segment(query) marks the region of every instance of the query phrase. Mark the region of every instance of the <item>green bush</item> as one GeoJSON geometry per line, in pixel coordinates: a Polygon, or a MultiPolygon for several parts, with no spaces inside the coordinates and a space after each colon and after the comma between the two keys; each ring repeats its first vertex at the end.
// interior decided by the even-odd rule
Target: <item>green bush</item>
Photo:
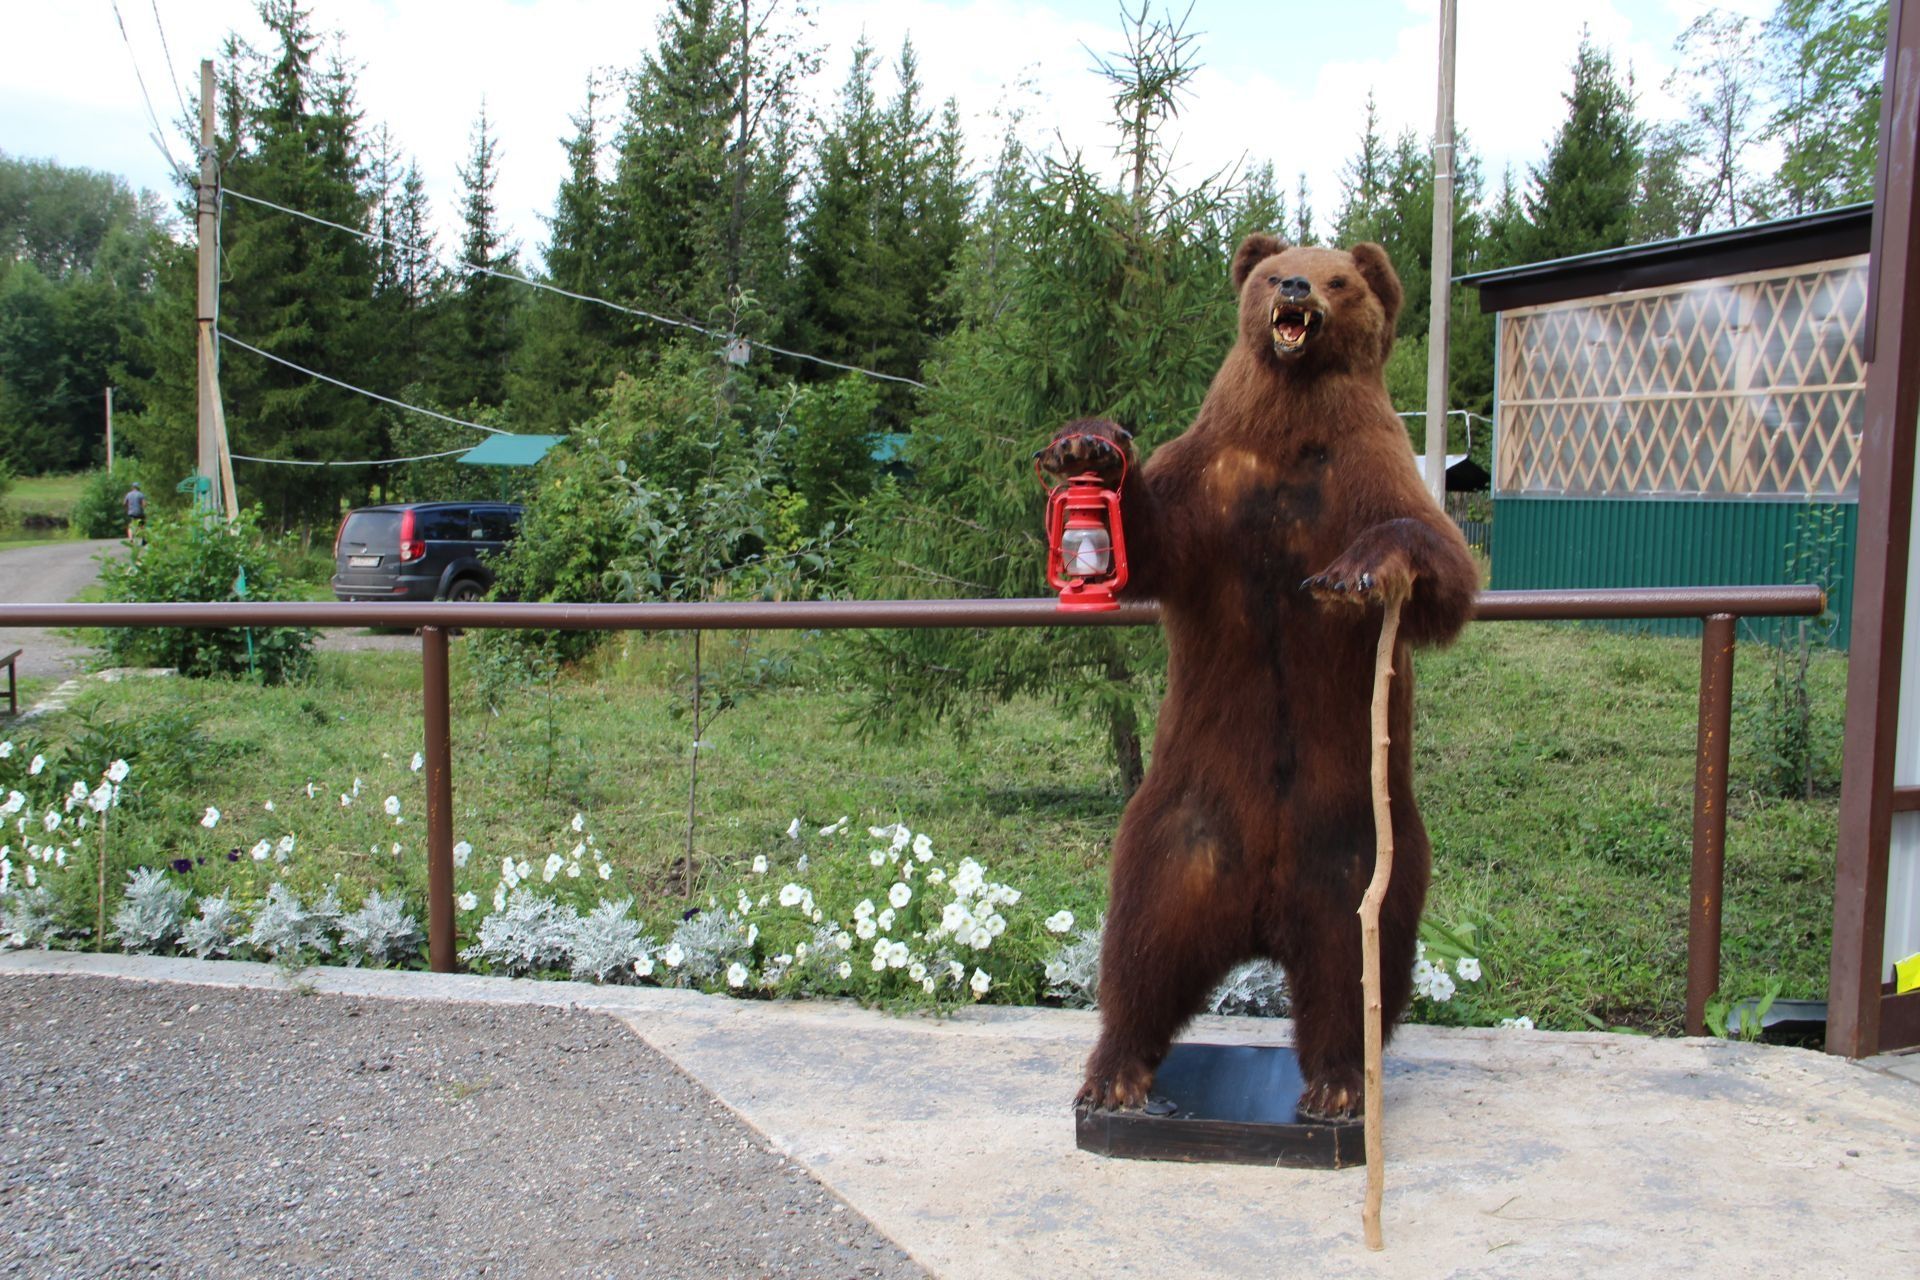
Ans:
{"type": "MultiPolygon", "coordinates": [[[[116,462],[112,469],[91,473],[75,503],[70,516],[71,529],[80,537],[90,539],[116,538],[125,536],[127,523],[123,498],[135,481],[147,484],[137,460],[124,459],[116,462]]],[[[154,516],[157,504],[155,494],[148,492],[148,517],[154,516]]]]}
{"type": "MultiPolygon", "coordinates": [[[[258,510],[249,510],[229,524],[193,515],[149,515],[145,539],[123,560],[104,560],[100,580],[108,600],[115,602],[203,602],[245,600],[256,602],[299,598],[279,569],[286,552],[260,532],[258,510]]],[[[169,666],[188,676],[248,673],[271,685],[304,676],[311,667],[314,630],[307,628],[108,628],[102,632],[107,661],[115,666],[169,666]]]]}

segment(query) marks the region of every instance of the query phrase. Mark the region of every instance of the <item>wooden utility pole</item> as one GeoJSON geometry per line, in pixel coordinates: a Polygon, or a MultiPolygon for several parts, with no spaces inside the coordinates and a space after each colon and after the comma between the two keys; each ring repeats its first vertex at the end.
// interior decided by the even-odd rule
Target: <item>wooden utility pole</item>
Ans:
{"type": "Polygon", "coordinates": [[[218,170],[215,145],[214,76],[212,60],[201,60],[199,172],[196,218],[198,253],[197,324],[198,402],[197,471],[210,482],[210,505],[231,519],[238,516],[219,390],[215,327],[218,287],[218,170]]]}
{"type": "Polygon", "coordinates": [[[1426,416],[1425,479],[1434,498],[1444,507],[1450,359],[1450,291],[1453,248],[1453,183],[1455,166],[1454,111],[1456,0],[1441,0],[1438,108],[1433,152],[1434,194],[1426,416]]]}

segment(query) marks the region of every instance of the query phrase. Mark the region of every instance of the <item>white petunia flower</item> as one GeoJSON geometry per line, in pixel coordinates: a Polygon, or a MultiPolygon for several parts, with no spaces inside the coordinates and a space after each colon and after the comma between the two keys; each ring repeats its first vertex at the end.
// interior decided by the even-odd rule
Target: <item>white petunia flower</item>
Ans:
{"type": "Polygon", "coordinates": [[[46,762],[44,755],[36,754],[30,762],[28,772],[30,776],[37,776],[44,770],[46,762]]]}
{"type": "Polygon", "coordinates": [[[678,942],[672,942],[660,954],[660,959],[670,968],[677,968],[684,963],[686,957],[684,949],[678,942]]]}
{"type": "Polygon", "coordinates": [[[466,867],[474,848],[469,842],[462,840],[454,845],[452,851],[454,865],[457,869],[466,867]]]}
{"type": "Polygon", "coordinates": [[[492,899],[495,912],[504,911],[508,890],[507,882],[503,881],[497,884],[492,899]]]}
{"type": "Polygon", "coordinates": [[[316,795],[318,789],[315,783],[310,781],[306,785],[305,790],[309,799],[313,799],[316,795]]]}
{"type": "Polygon", "coordinates": [[[908,976],[912,981],[921,982],[926,978],[926,969],[924,963],[915,960],[908,968],[908,976]]]}
{"type": "Polygon", "coordinates": [[[5,803],[0,805],[0,816],[9,816],[19,811],[26,803],[27,799],[24,794],[16,790],[10,790],[5,803]]]}
{"type": "Polygon", "coordinates": [[[577,862],[571,862],[567,864],[565,873],[568,878],[579,878],[582,870],[581,864],[577,862]]]}
{"type": "Polygon", "coordinates": [[[410,769],[415,772],[419,772],[423,769],[426,762],[423,753],[416,751],[413,756],[410,762],[410,769]]]}
{"type": "Polygon", "coordinates": [[[90,794],[87,800],[88,807],[97,813],[102,812],[110,805],[113,799],[113,788],[111,784],[104,782],[90,794]]]}
{"type": "Polygon", "coordinates": [[[515,870],[517,878],[522,881],[530,879],[532,874],[532,867],[528,860],[522,858],[515,863],[515,870]]]}
{"type": "Polygon", "coordinates": [[[833,944],[843,951],[847,951],[851,949],[853,938],[847,931],[842,930],[833,936],[833,944]]]}
{"type": "Polygon", "coordinates": [[[893,908],[889,907],[881,910],[875,918],[876,925],[882,930],[891,930],[895,917],[895,912],[893,908]]]}
{"type": "Polygon", "coordinates": [[[459,910],[465,912],[475,910],[478,904],[477,895],[470,890],[457,896],[456,905],[459,910]]]}
{"type": "Polygon", "coordinates": [[[293,851],[296,844],[295,837],[291,834],[286,834],[276,844],[276,852],[277,860],[284,862],[293,851]]]}
{"type": "Polygon", "coordinates": [[[109,782],[117,784],[124,781],[130,774],[130,767],[124,759],[115,759],[105,770],[104,776],[109,782]]]}
{"type": "Polygon", "coordinates": [[[862,899],[856,906],[853,913],[856,920],[873,915],[875,911],[874,903],[869,899],[862,899]]]}
{"type": "Polygon", "coordinates": [[[882,866],[887,860],[887,854],[885,850],[875,849],[869,852],[870,865],[877,867],[882,866]]]}
{"type": "Polygon", "coordinates": [[[858,917],[855,922],[855,933],[862,941],[871,939],[877,934],[877,927],[872,917],[858,917]]]}
{"type": "Polygon", "coordinates": [[[753,860],[751,867],[753,874],[765,874],[768,869],[768,861],[765,855],[757,855],[753,860]]]}
{"type": "Polygon", "coordinates": [[[793,907],[800,904],[805,892],[799,884],[789,882],[780,889],[778,897],[779,904],[783,907],[793,907]]]}
{"type": "Polygon", "coordinates": [[[977,950],[985,950],[991,946],[993,935],[985,925],[976,925],[970,933],[967,939],[969,945],[977,950]]]}
{"type": "Polygon", "coordinates": [[[748,976],[748,970],[741,964],[736,962],[729,966],[726,977],[729,988],[738,989],[744,987],[748,976]]]}
{"type": "Polygon", "coordinates": [[[1456,971],[1459,978],[1465,981],[1478,981],[1481,976],[1481,970],[1480,963],[1477,957],[1463,957],[1456,963],[1456,971]]]}
{"type": "Polygon", "coordinates": [[[1453,977],[1442,968],[1436,968],[1431,983],[1430,997],[1437,1003],[1445,1003],[1451,1000],[1456,992],[1456,985],[1453,977]]]}
{"type": "Polygon", "coordinates": [[[912,890],[910,886],[904,883],[896,883],[891,888],[888,895],[889,901],[895,909],[902,909],[906,907],[912,898],[912,890]]]}
{"type": "Polygon", "coordinates": [[[654,959],[650,956],[643,955],[633,961],[633,970],[636,975],[643,978],[651,976],[654,970],[654,959]]]}
{"type": "Polygon", "coordinates": [[[795,817],[790,824],[787,830],[788,837],[793,840],[799,840],[802,829],[802,821],[799,817],[795,817]]]}
{"type": "Polygon", "coordinates": [[[1534,1022],[1529,1016],[1521,1015],[1516,1017],[1502,1019],[1498,1025],[1501,1029],[1534,1030],[1534,1022]]]}
{"type": "Polygon", "coordinates": [[[560,871],[565,864],[565,859],[557,852],[549,855],[545,861],[543,868],[543,882],[551,882],[560,871]]]}
{"type": "Polygon", "coordinates": [[[211,829],[218,825],[221,816],[220,811],[215,807],[209,806],[205,811],[200,823],[204,828],[211,829]]]}
{"type": "Polygon", "coordinates": [[[570,822],[570,827],[576,833],[580,833],[584,831],[585,825],[584,813],[576,812],[570,822]]]}
{"type": "Polygon", "coordinates": [[[929,883],[937,885],[943,883],[947,878],[944,870],[936,867],[927,871],[926,878],[929,883]]]}
{"type": "Polygon", "coordinates": [[[1072,928],[1074,921],[1074,916],[1070,911],[1063,909],[1044,920],[1044,927],[1049,931],[1056,934],[1064,934],[1072,928]]]}
{"type": "Polygon", "coordinates": [[[351,794],[356,798],[361,792],[363,784],[361,778],[355,777],[352,783],[351,790],[351,794]]]}
{"type": "Polygon", "coordinates": [[[346,793],[342,793],[338,799],[342,808],[350,807],[352,803],[352,797],[346,793]]]}
{"type": "Polygon", "coordinates": [[[261,839],[249,850],[254,861],[264,861],[271,854],[273,847],[272,842],[266,839],[261,839]]]}
{"type": "Polygon", "coordinates": [[[930,837],[923,833],[914,837],[912,845],[915,856],[920,862],[929,862],[933,856],[932,843],[930,837]]]}
{"type": "Polygon", "coordinates": [[[983,970],[976,967],[969,984],[976,998],[982,997],[987,994],[991,986],[991,977],[983,970]]]}
{"type": "Polygon", "coordinates": [[[14,749],[14,744],[10,741],[0,741],[0,760],[12,756],[14,749]]]}
{"type": "Polygon", "coordinates": [[[397,795],[390,795],[385,799],[383,807],[389,816],[399,816],[401,811],[401,803],[397,795]]]}
{"type": "Polygon", "coordinates": [[[600,879],[604,881],[610,880],[612,869],[611,865],[605,862],[598,864],[598,874],[600,879]]]}
{"type": "Polygon", "coordinates": [[[32,888],[36,886],[38,876],[36,867],[30,863],[25,866],[24,871],[25,880],[28,887],[32,888]]]}
{"type": "Polygon", "coordinates": [[[837,975],[843,980],[850,979],[852,972],[852,967],[850,962],[842,961],[836,968],[837,975]]]}
{"type": "Polygon", "coordinates": [[[263,802],[263,810],[267,812],[274,812],[276,807],[275,803],[271,798],[263,802]]]}

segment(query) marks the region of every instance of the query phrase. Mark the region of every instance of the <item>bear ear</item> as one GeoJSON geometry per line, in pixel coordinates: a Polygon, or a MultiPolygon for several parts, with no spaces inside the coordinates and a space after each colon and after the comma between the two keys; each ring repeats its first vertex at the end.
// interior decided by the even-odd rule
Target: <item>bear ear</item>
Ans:
{"type": "Polygon", "coordinates": [[[1283,251],[1287,246],[1273,234],[1255,233],[1246,237],[1238,248],[1231,265],[1231,279],[1235,292],[1239,291],[1257,264],[1268,257],[1283,251]]]}
{"type": "Polygon", "coordinates": [[[1381,304],[1384,314],[1384,330],[1382,338],[1382,361],[1391,353],[1397,318],[1403,303],[1403,288],[1384,248],[1376,243],[1364,242],[1354,245],[1349,251],[1359,272],[1381,304]]]}

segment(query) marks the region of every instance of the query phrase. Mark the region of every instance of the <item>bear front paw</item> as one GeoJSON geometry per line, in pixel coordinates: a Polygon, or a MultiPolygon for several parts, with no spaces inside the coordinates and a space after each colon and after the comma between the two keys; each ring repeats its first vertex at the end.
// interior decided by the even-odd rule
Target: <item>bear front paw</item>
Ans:
{"type": "Polygon", "coordinates": [[[1403,556],[1392,556],[1381,562],[1366,567],[1344,556],[1325,571],[1304,580],[1301,587],[1322,601],[1364,606],[1393,599],[1404,600],[1412,593],[1413,575],[1403,556]]]}
{"type": "Polygon", "coordinates": [[[1092,472],[1109,485],[1117,485],[1131,462],[1131,434],[1117,424],[1104,419],[1088,419],[1069,423],[1058,432],[1050,443],[1035,454],[1035,463],[1041,471],[1059,481],[1092,472]]]}

